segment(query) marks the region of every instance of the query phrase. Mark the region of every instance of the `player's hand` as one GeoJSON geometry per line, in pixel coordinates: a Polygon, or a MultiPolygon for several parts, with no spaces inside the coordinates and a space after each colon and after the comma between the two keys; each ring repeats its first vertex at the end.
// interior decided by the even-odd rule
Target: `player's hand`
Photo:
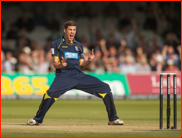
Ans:
{"type": "Polygon", "coordinates": [[[68,60],[64,57],[62,57],[62,59],[61,63],[63,67],[66,67],[67,66],[67,62],[64,61],[68,60]]]}
{"type": "Polygon", "coordinates": [[[93,48],[88,57],[88,61],[92,61],[94,58],[94,50],[93,48]]]}

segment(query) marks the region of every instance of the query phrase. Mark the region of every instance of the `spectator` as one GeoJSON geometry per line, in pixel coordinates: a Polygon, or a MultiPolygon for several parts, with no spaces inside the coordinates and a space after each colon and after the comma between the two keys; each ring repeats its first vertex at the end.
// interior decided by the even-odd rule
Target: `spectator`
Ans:
{"type": "Polygon", "coordinates": [[[105,41],[107,41],[106,46],[108,50],[109,48],[109,47],[114,45],[118,50],[119,45],[116,43],[113,35],[109,35],[108,39],[105,41]]]}
{"type": "Polygon", "coordinates": [[[108,58],[114,58],[116,61],[117,57],[117,50],[115,46],[110,46],[108,50],[108,58]]]}
{"type": "MultiPolygon", "coordinates": [[[[84,55],[84,59],[88,59],[89,53],[90,55],[90,51],[87,47],[83,47],[84,55]]],[[[90,67],[87,67],[83,70],[86,71],[90,71],[90,67]]]]}
{"type": "Polygon", "coordinates": [[[26,54],[28,55],[26,56],[30,58],[31,50],[28,46],[24,46],[26,47],[23,47],[22,51],[26,54]]]}
{"type": "Polygon", "coordinates": [[[174,53],[169,53],[171,54],[168,54],[167,58],[167,62],[169,59],[172,59],[174,63],[174,65],[178,66],[177,65],[179,64],[180,60],[179,56],[178,55],[174,53]]]}
{"type": "Polygon", "coordinates": [[[44,55],[45,54],[40,54],[39,57],[39,62],[37,68],[35,70],[36,73],[47,73],[49,68],[49,66],[48,62],[46,62],[44,55]]]}
{"type": "MultiPolygon", "coordinates": [[[[91,32],[90,31],[91,38],[91,42],[100,41],[103,37],[100,29],[96,29],[95,33],[94,34],[91,32]]],[[[92,30],[92,29],[91,28],[91,30],[92,30]]]]}
{"type": "Polygon", "coordinates": [[[149,64],[151,68],[151,71],[156,71],[156,54],[154,52],[151,56],[150,54],[149,60],[149,64]]]}
{"type": "Polygon", "coordinates": [[[110,27],[111,29],[112,34],[114,34],[115,39],[118,44],[121,40],[125,39],[127,47],[128,47],[134,51],[135,47],[134,43],[134,39],[136,35],[137,31],[137,27],[136,20],[134,19],[130,19],[130,20],[132,27],[133,28],[129,28],[125,26],[121,26],[120,28],[120,32],[116,31],[115,31],[114,27],[110,27]]]}
{"type": "Polygon", "coordinates": [[[135,60],[134,59],[133,53],[130,48],[126,47],[123,52],[123,54],[122,52],[119,56],[118,54],[119,58],[118,56],[119,65],[120,65],[124,64],[125,60],[125,57],[130,56],[132,58],[132,62],[133,64],[135,60]]]}
{"type": "Polygon", "coordinates": [[[147,53],[149,57],[152,53],[156,52],[156,50],[161,50],[161,49],[158,43],[157,38],[154,37],[152,40],[152,42],[148,45],[146,51],[147,49],[147,53]]]}
{"type": "Polygon", "coordinates": [[[120,70],[118,66],[117,54],[117,50],[115,46],[113,46],[113,45],[109,47],[108,52],[108,60],[107,58],[108,62],[106,65],[108,66],[106,66],[107,70],[107,71],[112,72],[120,72],[120,70]]]}
{"type": "Polygon", "coordinates": [[[119,67],[118,68],[118,63],[116,59],[113,57],[109,58],[108,59],[105,66],[106,66],[106,70],[109,72],[115,72],[120,73],[121,71],[119,67]]]}
{"type": "MultiPolygon", "coordinates": [[[[132,59],[132,65],[141,65],[143,53],[148,59],[151,70],[157,72],[165,71],[167,64],[168,60],[173,60],[174,66],[181,70],[181,62],[180,23],[180,3],[178,2],[169,3],[161,2],[150,2],[144,3],[142,2],[139,4],[140,12],[134,13],[135,11],[131,7],[131,16],[128,11],[121,15],[121,9],[116,8],[119,6],[123,8],[125,4],[119,5],[119,2],[110,2],[102,5],[99,1],[97,4],[104,7],[97,10],[97,14],[93,11],[94,3],[86,2],[81,2],[79,5],[75,2],[64,3],[68,7],[65,15],[58,12],[64,19],[61,18],[61,20],[72,20],[72,17],[79,17],[74,19],[79,20],[80,17],[88,18],[90,22],[90,26],[89,30],[91,41],[87,42],[83,36],[79,37],[80,41],[84,47],[87,47],[90,51],[93,47],[95,50],[95,54],[98,54],[98,58],[92,65],[92,69],[88,66],[87,71],[103,72],[107,70],[113,72],[113,68],[117,67],[119,62],[120,67],[125,64],[125,58],[130,55],[132,59]],[[97,26],[97,21],[93,22],[91,18],[96,19],[95,17],[100,14],[99,11],[103,9],[107,11],[104,14],[110,19],[109,25],[105,29],[106,22],[105,18],[96,17],[103,23],[103,26],[97,26]],[[162,36],[162,41],[166,45],[159,45],[157,37],[153,37],[150,41],[146,38],[151,37],[146,35],[145,34],[146,29],[152,30],[156,30],[157,35],[162,36]],[[78,11],[75,11],[74,5],[81,7],[78,11]],[[102,32],[104,28],[106,33],[104,36],[107,38],[104,38],[102,32]],[[138,22],[137,22],[132,17],[134,14],[138,22]],[[137,23],[140,23],[141,27],[138,28],[137,23]],[[120,29],[115,29],[117,24],[120,29]],[[143,19],[146,21],[143,27],[143,19]],[[147,7],[146,11],[142,10],[147,7]],[[111,33],[107,34],[110,30],[111,33]],[[135,56],[132,56],[134,52],[135,56]],[[161,50],[162,52],[162,58],[161,55],[161,50]],[[119,10],[119,12],[115,13],[119,10]]],[[[23,62],[18,61],[17,68],[21,64],[25,70],[24,72],[31,72],[33,69],[31,64],[38,66],[40,52],[39,50],[43,48],[45,52],[43,55],[46,56],[46,60],[49,64],[49,71],[54,71],[52,64],[52,58],[50,55],[50,43],[54,40],[61,37],[59,30],[61,26],[63,29],[63,24],[60,25],[60,21],[53,12],[48,23],[46,17],[46,12],[50,13],[54,10],[57,11],[57,9],[45,8],[47,3],[41,2],[32,2],[35,13],[35,18],[31,18],[27,10],[22,10],[22,15],[15,22],[11,24],[7,34],[7,27],[5,25],[12,22],[5,17],[11,16],[11,12],[2,13],[1,29],[2,33],[2,39],[1,48],[5,54],[11,52],[16,58],[20,59],[20,55],[25,54],[24,47],[28,46],[32,50],[31,54],[25,55],[23,62]],[[38,43],[28,38],[28,33],[34,29],[35,25],[33,19],[35,19],[36,24],[42,26],[47,26],[52,31],[50,36],[47,40],[41,39],[45,36],[36,35],[41,38],[37,38],[42,43],[46,43],[42,46],[38,43]],[[7,39],[15,39],[17,42],[14,49],[12,41],[7,39]]],[[[4,11],[14,5],[9,3],[8,5],[2,5],[4,11]]],[[[85,56],[87,59],[87,50],[85,50],[85,56]]],[[[2,59],[2,70],[4,64],[2,59]]],[[[19,4],[15,6],[25,5],[23,4],[19,4]]],[[[3,52],[1,55],[3,60],[3,52]]],[[[137,67],[135,72],[138,72],[137,67]]],[[[13,62],[11,60],[11,66],[13,62]]]]}
{"type": "Polygon", "coordinates": [[[173,46],[169,45],[167,46],[166,44],[163,48],[163,49],[162,53],[165,60],[166,61],[170,59],[172,59],[175,65],[177,66],[180,61],[180,60],[179,56],[175,53],[173,46]]]}
{"type": "Polygon", "coordinates": [[[19,55],[18,60],[19,58],[19,62],[17,67],[18,71],[24,73],[28,74],[32,72],[34,67],[32,59],[30,57],[31,51],[29,47],[25,47],[19,55]]]}
{"type": "Polygon", "coordinates": [[[88,59],[89,53],[90,55],[90,51],[87,47],[83,47],[84,55],[84,59],[88,59]]]}
{"type": "Polygon", "coordinates": [[[170,73],[178,72],[179,71],[178,66],[177,68],[174,64],[174,61],[171,59],[170,58],[167,62],[167,67],[165,69],[166,72],[172,72],[170,73]]]}
{"type": "Polygon", "coordinates": [[[37,50],[42,49],[42,46],[38,43],[34,41],[31,41],[31,49],[33,50],[37,50]]]}
{"type": "Polygon", "coordinates": [[[140,67],[141,63],[141,59],[144,55],[145,56],[143,49],[141,46],[139,46],[136,48],[135,61],[136,61],[135,65],[139,65],[140,67]]]}
{"type": "Polygon", "coordinates": [[[17,32],[14,24],[11,24],[10,27],[10,29],[7,33],[6,38],[9,39],[17,39],[18,37],[18,32],[17,32]]]}
{"type": "Polygon", "coordinates": [[[156,57],[156,65],[154,71],[156,71],[160,73],[161,72],[165,70],[164,64],[164,60],[161,54],[157,54],[156,57]]]}
{"type": "Polygon", "coordinates": [[[39,58],[38,57],[39,53],[38,49],[34,49],[36,50],[32,50],[31,55],[31,59],[33,63],[34,67],[34,71],[36,67],[37,68],[39,62],[39,58]]]}
{"type": "Polygon", "coordinates": [[[104,55],[104,56],[108,56],[109,53],[108,52],[106,46],[106,40],[105,39],[101,39],[99,42],[100,46],[100,48],[102,52],[104,55]]]}
{"type": "Polygon", "coordinates": [[[53,63],[52,57],[51,50],[50,50],[46,52],[46,61],[48,62],[49,66],[48,70],[50,71],[48,72],[55,72],[55,69],[53,63]]]}
{"type": "Polygon", "coordinates": [[[104,73],[105,72],[105,68],[104,63],[102,59],[102,52],[98,49],[96,49],[95,52],[95,57],[89,67],[89,70],[94,72],[97,73],[104,73]]]}
{"type": "Polygon", "coordinates": [[[139,45],[136,49],[136,56],[140,56],[139,57],[144,55],[145,54],[143,48],[140,46],[139,45]]]}
{"type": "Polygon", "coordinates": [[[127,45],[126,47],[126,41],[127,40],[123,39],[120,41],[120,45],[117,52],[118,55],[122,55],[123,54],[125,49],[126,49],[127,45]]]}
{"type": "Polygon", "coordinates": [[[173,46],[173,47],[175,51],[175,53],[178,53],[177,47],[180,43],[180,41],[174,33],[167,33],[165,43],[166,45],[170,45],[173,46]]]}
{"type": "Polygon", "coordinates": [[[8,73],[12,73],[14,70],[14,69],[11,63],[12,53],[11,52],[7,52],[5,55],[5,60],[3,65],[4,69],[4,72],[8,73]]]}
{"type": "Polygon", "coordinates": [[[134,65],[133,64],[133,57],[129,55],[128,55],[126,56],[125,56],[124,60],[124,64],[122,65],[120,65],[121,73],[128,74],[132,74],[136,72],[136,69],[134,65]]]}
{"type": "Polygon", "coordinates": [[[151,71],[151,69],[148,63],[147,64],[147,59],[145,55],[141,55],[140,58],[140,62],[136,67],[136,72],[139,73],[150,73],[151,71]]]}
{"type": "Polygon", "coordinates": [[[146,54],[147,49],[145,40],[145,36],[141,34],[139,35],[138,36],[136,40],[137,46],[143,47],[142,48],[143,50],[146,54]]]}

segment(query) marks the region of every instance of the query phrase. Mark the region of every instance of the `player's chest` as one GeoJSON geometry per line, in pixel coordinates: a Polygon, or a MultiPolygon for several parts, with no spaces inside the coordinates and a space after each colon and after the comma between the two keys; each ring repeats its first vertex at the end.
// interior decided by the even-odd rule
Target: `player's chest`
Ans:
{"type": "Polygon", "coordinates": [[[79,52],[80,51],[78,46],[74,44],[72,45],[67,45],[65,44],[64,46],[64,44],[60,46],[59,49],[60,52],[79,52]]]}
{"type": "Polygon", "coordinates": [[[67,59],[71,58],[72,59],[78,59],[79,55],[80,49],[77,45],[73,44],[73,45],[62,44],[59,48],[60,54],[60,56],[63,56],[67,58],[67,59]]]}

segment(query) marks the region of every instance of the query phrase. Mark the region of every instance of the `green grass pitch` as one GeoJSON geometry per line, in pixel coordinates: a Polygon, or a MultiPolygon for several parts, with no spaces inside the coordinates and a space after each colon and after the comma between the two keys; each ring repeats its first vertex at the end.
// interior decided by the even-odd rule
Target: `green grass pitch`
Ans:
{"type": "MultiPolygon", "coordinates": [[[[102,100],[57,100],[47,113],[42,124],[38,126],[30,126],[26,125],[27,120],[33,117],[38,109],[41,100],[1,100],[1,136],[4,137],[181,137],[181,102],[179,99],[177,102],[177,129],[175,130],[169,129],[168,131],[166,128],[166,100],[164,100],[164,105],[163,109],[164,117],[163,123],[164,129],[162,130],[159,129],[159,100],[115,100],[115,105],[117,110],[117,114],[124,122],[123,126],[107,126],[108,119],[105,106],[102,100]]],[[[173,126],[173,102],[171,99],[171,120],[170,125],[173,126]]]]}

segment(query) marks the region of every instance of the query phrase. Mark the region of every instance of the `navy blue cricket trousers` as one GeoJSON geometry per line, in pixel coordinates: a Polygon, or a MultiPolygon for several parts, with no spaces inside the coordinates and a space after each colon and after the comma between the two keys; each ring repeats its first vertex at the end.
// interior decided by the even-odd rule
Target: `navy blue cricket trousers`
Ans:
{"type": "Polygon", "coordinates": [[[111,90],[108,84],[105,83],[101,81],[95,77],[85,74],[82,72],[75,69],[76,70],[72,70],[62,73],[57,73],[55,78],[49,89],[47,91],[43,96],[43,98],[35,117],[34,118],[37,122],[42,123],[43,121],[43,119],[46,113],[54,102],[63,94],[67,91],[73,89],[78,89],[86,92],[90,94],[94,95],[103,99],[108,115],[109,121],[112,121],[118,119],[118,116],[116,115],[116,111],[115,107],[111,90]]]}

